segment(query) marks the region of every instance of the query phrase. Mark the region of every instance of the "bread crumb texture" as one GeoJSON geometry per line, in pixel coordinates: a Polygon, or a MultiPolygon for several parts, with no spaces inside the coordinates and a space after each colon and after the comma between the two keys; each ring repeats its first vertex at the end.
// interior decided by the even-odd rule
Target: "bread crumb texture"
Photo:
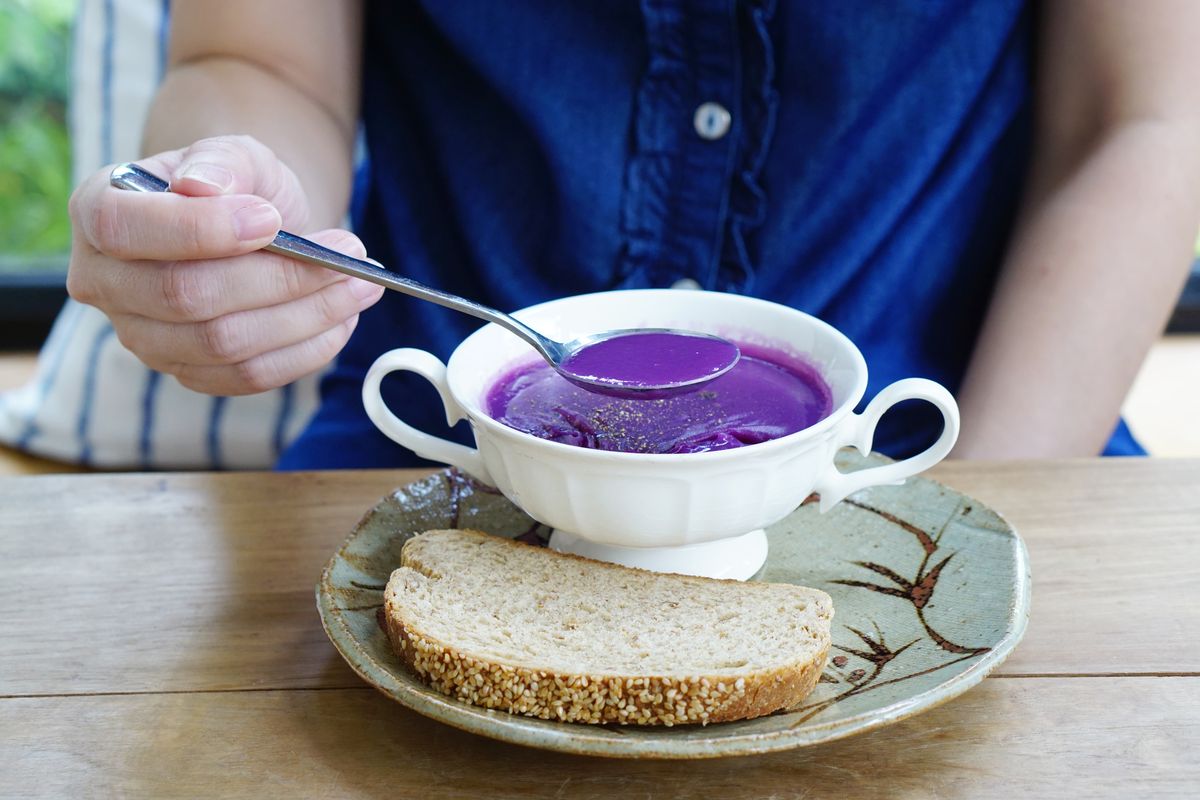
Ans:
{"type": "Polygon", "coordinates": [[[729,581],[648,572],[567,555],[473,531],[428,531],[405,542],[401,567],[392,574],[385,592],[386,631],[396,653],[421,679],[444,694],[481,707],[565,722],[653,725],[703,724],[757,717],[796,704],[812,691],[824,665],[830,642],[831,600],[824,592],[795,585],[729,581]]]}

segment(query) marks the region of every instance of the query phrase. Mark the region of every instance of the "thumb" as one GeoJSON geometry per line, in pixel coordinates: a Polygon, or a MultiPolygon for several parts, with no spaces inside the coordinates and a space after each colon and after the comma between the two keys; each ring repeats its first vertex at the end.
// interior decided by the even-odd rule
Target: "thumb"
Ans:
{"type": "Polygon", "coordinates": [[[182,151],[180,161],[171,175],[170,188],[172,192],[197,197],[230,194],[255,194],[271,200],[263,190],[263,186],[277,186],[281,165],[271,150],[250,136],[218,136],[197,141],[182,151]]]}
{"type": "Polygon", "coordinates": [[[235,135],[214,137],[200,140],[181,151],[170,179],[170,190],[179,194],[200,197],[235,194],[255,195],[268,201],[280,212],[284,225],[294,230],[307,229],[310,210],[306,195],[297,177],[277,156],[271,149],[251,136],[235,135]]]}

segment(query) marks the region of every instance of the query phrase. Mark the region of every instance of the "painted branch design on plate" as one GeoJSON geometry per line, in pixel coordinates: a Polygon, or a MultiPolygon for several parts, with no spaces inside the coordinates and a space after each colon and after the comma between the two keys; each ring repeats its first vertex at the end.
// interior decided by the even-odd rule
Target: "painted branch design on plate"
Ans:
{"type": "Polygon", "coordinates": [[[942,649],[950,653],[975,655],[988,652],[990,648],[973,648],[957,644],[935,630],[926,619],[925,611],[943,570],[957,553],[951,552],[930,568],[928,563],[939,550],[941,537],[949,523],[961,514],[969,513],[970,507],[956,507],[936,535],[932,536],[920,528],[887,512],[862,503],[847,499],[847,504],[874,514],[891,522],[915,536],[924,550],[924,555],[915,577],[910,581],[886,566],[872,562],[854,561],[855,565],[865,568],[891,581],[894,587],[856,580],[843,579],[832,581],[837,584],[865,589],[907,600],[913,605],[918,619],[928,636],[942,649]]]}
{"type": "Polygon", "coordinates": [[[855,561],[851,563],[876,574],[892,584],[888,585],[855,579],[836,579],[834,584],[863,589],[904,600],[911,604],[925,635],[894,649],[889,646],[880,627],[873,620],[874,637],[850,625],[843,626],[867,646],[863,649],[834,643],[831,647],[845,654],[833,656],[828,662],[837,674],[824,671],[819,682],[829,684],[848,684],[848,688],[830,698],[786,710],[782,713],[805,712],[793,725],[799,725],[844,699],[875,689],[928,674],[989,652],[991,647],[972,647],[956,643],[935,629],[927,619],[926,612],[944,569],[958,553],[950,552],[930,566],[935,557],[940,555],[940,541],[947,527],[957,516],[970,514],[971,507],[958,505],[935,535],[888,512],[848,498],[844,502],[853,507],[877,515],[914,536],[924,553],[916,574],[911,580],[891,568],[875,562],[855,561]],[[958,657],[924,669],[880,681],[885,668],[899,655],[923,639],[927,638],[939,648],[958,657]],[[849,655],[867,662],[871,669],[855,668],[847,673],[842,672],[850,664],[849,655]]]}

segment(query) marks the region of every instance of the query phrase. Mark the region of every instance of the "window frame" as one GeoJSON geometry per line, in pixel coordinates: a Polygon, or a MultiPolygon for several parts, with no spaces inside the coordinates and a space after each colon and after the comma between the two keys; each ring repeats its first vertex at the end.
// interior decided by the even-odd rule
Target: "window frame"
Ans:
{"type": "Polygon", "coordinates": [[[1187,333],[1191,334],[1200,333],[1200,257],[1194,263],[1180,298],[1173,312],[1167,327],[1167,333],[1187,333]]]}
{"type": "Polygon", "coordinates": [[[56,265],[54,269],[15,273],[0,272],[0,352],[26,352],[39,350],[68,296],[65,285],[68,257],[64,254],[46,258],[47,263],[56,265]]]}

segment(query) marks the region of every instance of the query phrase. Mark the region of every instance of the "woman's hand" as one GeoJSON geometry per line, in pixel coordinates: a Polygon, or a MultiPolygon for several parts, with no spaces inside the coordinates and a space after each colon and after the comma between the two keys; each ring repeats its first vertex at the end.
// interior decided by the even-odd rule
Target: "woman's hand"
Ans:
{"type": "MultiPolygon", "coordinates": [[[[70,199],[73,243],[67,286],[73,298],[101,309],[110,317],[121,342],[151,368],[174,375],[187,387],[210,394],[231,395],[255,393],[281,386],[324,366],[343,348],[357,322],[358,314],[382,297],[381,287],[322,268],[261,251],[283,227],[304,232],[309,215],[309,203],[296,176],[267,147],[249,136],[229,136],[201,140],[184,149],[169,151],[139,161],[140,166],[171,182],[171,193],[138,193],[111,187],[108,167],[85,180],[70,199]]],[[[330,229],[308,235],[316,242],[356,257],[365,257],[365,246],[349,231],[330,229]]]]}

